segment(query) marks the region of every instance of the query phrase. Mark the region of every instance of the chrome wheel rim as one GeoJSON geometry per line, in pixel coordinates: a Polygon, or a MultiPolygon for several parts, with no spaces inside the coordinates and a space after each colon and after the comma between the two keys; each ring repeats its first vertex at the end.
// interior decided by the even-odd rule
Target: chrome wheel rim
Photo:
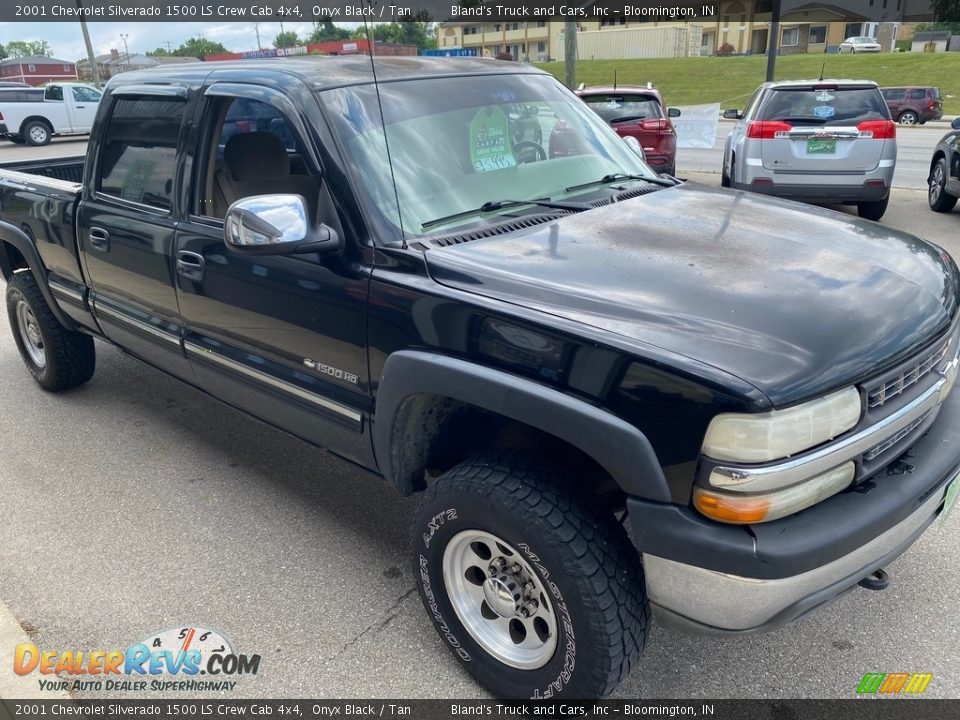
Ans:
{"type": "Polygon", "coordinates": [[[445,549],[442,563],[445,588],[455,612],[468,633],[483,649],[500,662],[517,669],[532,670],[545,666],[554,655],[557,645],[557,622],[553,607],[541,581],[527,561],[510,545],[493,534],[477,530],[465,530],[454,536],[445,549]]]}
{"type": "Polygon", "coordinates": [[[46,355],[42,335],[36,317],[26,302],[20,300],[17,305],[16,312],[18,328],[24,347],[32,362],[41,369],[46,366],[46,355]]]}
{"type": "Polygon", "coordinates": [[[918,118],[914,114],[910,113],[905,113],[900,119],[901,124],[910,125],[916,124],[918,118]]]}
{"type": "Polygon", "coordinates": [[[48,134],[45,128],[35,125],[30,130],[30,135],[31,139],[35,142],[41,143],[45,141],[48,134]]]}
{"type": "Polygon", "coordinates": [[[945,184],[945,178],[942,164],[938,163],[935,168],[932,175],[929,188],[929,199],[931,204],[935,204],[939,199],[945,184]]]}

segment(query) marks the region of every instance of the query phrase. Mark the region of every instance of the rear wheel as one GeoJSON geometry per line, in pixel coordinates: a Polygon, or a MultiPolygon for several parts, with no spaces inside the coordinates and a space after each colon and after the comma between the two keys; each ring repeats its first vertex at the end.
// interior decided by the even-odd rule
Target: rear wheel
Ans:
{"type": "Polygon", "coordinates": [[[93,339],[89,336],[66,329],[59,323],[48,306],[31,272],[16,273],[7,284],[6,298],[9,321],[17,347],[29,371],[39,385],[48,391],[63,391],[80,385],[92,378],[95,368],[95,352],[93,339]]]}
{"type": "Polygon", "coordinates": [[[639,556],[618,524],[594,508],[589,495],[578,490],[551,465],[518,453],[495,453],[464,462],[444,474],[424,494],[413,532],[414,566],[424,607],[441,637],[468,672],[500,698],[602,697],[612,691],[628,673],[643,648],[650,617],[639,556]]]}
{"type": "Polygon", "coordinates": [[[899,124],[912,125],[919,123],[919,116],[915,111],[907,110],[900,114],[899,119],[899,124]]]}
{"type": "Polygon", "coordinates": [[[937,212],[948,213],[954,208],[958,201],[957,197],[950,194],[946,191],[947,167],[946,159],[941,156],[931,171],[928,190],[928,202],[931,209],[937,212]]]}
{"type": "Polygon", "coordinates": [[[858,215],[862,218],[874,221],[879,221],[883,216],[888,208],[889,196],[879,201],[862,202],[857,204],[858,215]]]}
{"type": "Polygon", "coordinates": [[[49,144],[51,137],[51,133],[50,129],[44,122],[38,121],[30,121],[23,127],[23,135],[29,145],[34,146],[43,146],[49,144]]]}

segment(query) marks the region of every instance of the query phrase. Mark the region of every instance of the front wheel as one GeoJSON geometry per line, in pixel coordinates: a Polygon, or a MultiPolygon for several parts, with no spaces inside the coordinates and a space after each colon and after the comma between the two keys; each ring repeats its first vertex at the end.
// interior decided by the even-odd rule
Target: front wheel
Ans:
{"type": "Polygon", "coordinates": [[[946,158],[939,158],[931,173],[928,190],[928,199],[929,207],[936,212],[946,213],[951,211],[958,202],[958,198],[948,193],[946,189],[947,169],[946,158]]]}
{"type": "Polygon", "coordinates": [[[858,215],[862,218],[874,221],[879,221],[883,216],[888,208],[889,196],[879,201],[862,202],[857,204],[858,215]]]}
{"type": "Polygon", "coordinates": [[[69,330],[61,325],[53,314],[31,273],[16,273],[8,282],[6,297],[9,321],[17,347],[29,371],[39,385],[49,391],[61,391],[81,385],[92,377],[95,369],[95,351],[93,339],[89,336],[69,330]]]}
{"type": "Polygon", "coordinates": [[[516,698],[601,697],[611,692],[627,674],[642,650],[650,620],[640,559],[620,525],[594,508],[589,495],[577,491],[550,465],[516,453],[485,455],[458,465],[440,478],[425,492],[413,531],[414,563],[422,601],[440,636],[466,670],[498,697],[516,698]]]}

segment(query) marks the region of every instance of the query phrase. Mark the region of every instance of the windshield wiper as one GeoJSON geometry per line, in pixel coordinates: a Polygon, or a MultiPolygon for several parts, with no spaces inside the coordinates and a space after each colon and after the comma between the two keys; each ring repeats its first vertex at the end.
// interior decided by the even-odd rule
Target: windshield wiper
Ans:
{"type": "Polygon", "coordinates": [[[565,188],[565,192],[569,192],[593,186],[607,184],[624,180],[632,180],[643,181],[665,187],[672,187],[679,183],[673,181],[660,178],[655,178],[638,175],[617,173],[613,173],[604,176],[598,180],[565,188]]]}
{"type": "Polygon", "coordinates": [[[546,198],[541,199],[519,200],[507,200],[489,201],[476,208],[431,220],[421,224],[421,228],[425,230],[455,220],[514,207],[532,205],[556,209],[583,211],[592,208],[593,204],[554,202],[546,198]]]}

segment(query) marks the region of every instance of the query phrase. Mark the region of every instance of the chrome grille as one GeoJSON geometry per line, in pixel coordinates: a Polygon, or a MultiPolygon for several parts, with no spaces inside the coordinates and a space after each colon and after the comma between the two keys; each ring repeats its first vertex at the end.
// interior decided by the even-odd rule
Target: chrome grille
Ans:
{"type": "Polygon", "coordinates": [[[865,452],[863,457],[865,461],[869,462],[898,443],[909,435],[921,425],[925,421],[932,411],[932,409],[926,411],[918,418],[892,436],[865,452]]]}
{"type": "Polygon", "coordinates": [[[948,347],[948,342],[945,342],[935,351],[889,380],[879,387],[870,391],[868,395],[868,408],[874,408],[879,407],[889,400],[901,394],[906,389],[915,384],[932,370],[943,359],[948,347]]]}

